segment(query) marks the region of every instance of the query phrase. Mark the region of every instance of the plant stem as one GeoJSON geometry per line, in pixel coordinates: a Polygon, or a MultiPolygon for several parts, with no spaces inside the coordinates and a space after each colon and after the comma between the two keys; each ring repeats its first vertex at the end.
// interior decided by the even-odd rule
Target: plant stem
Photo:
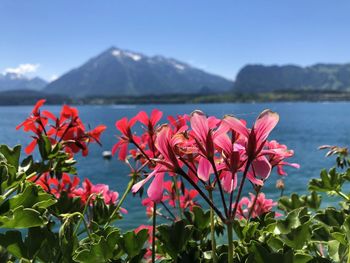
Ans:
{"type": "Polygon", "coordinates": [[[181,219],[184,217],[182,216],[183,212],[181,207],[180,198],[180,194],[177,183],[177,177],[175,176],[173,176],[173,180],[175,191],[177,204],[179,211],[179,218],[181,219]]]}
{"type": "Polygon", "coordinates": [[[134,184],[136,179],[134,178],[137,176],[133,176],[131,180],[130,180],[124,193],[122,197],[118,203],[118,204],[112,213],[105,225],[105,227],[107,227],[109,223],[113,220],[113,218],[115,215],[119,210],[124,201],[128,194],[131,190],[131,189],[134,184]]]}
{"type": "Polygon", "coordinates": [[[249,213],[247,219],[247,225],[249,220],[250,219],[255,207],[257,201],[258,195],[259,195],[262,188],[260,185],[256,191],[256,195],[255,195],[253,203],[251,209],[250,207],[249,213]]]}
{"type": "Polygon", "coordinates": [[[232,222],[230,221],[225,225],[227,225],[227,229],[228,243],[228,263],[233,263],[233,239],[232,222]]]}
{"type": "MultiPolygon", "coordinates": [[[[215,227],[214,216],[214,212],[213,208],[210,208],[210,216],[211,234],[211,238],[212,254],[212,258],[214,263],[217,263],[216,247],[215,234],[215,227]]],[[[212,191],[213,190],[210,190],[208,191],[210,200],[213,202],[212,191]]]]}
{"type": "Polygon", "coordinates": [[[347,263],[350,263],[350,244],[348,247],[348,254],[347,263]]]}
{"type": "Polygon", "coordinates": [[[82,215],[82,217],[80,217],[76,227],[74,231],[74,234],[77,234],[77,230],[78,231],[82,221],[83,221],[84,216],[90,203],[91,198],[94,196],[96,196],[96,194],[91,194],[88,198],[83,210],[82,215]]]}
{"type": "Polygon", "coordinates": [[[242,193],[242,191],[244,184],[251,162],[252,161],[248,160],[245,168],[241,182],[239,188],[238,193],[236,197],[235,204],[234,208],[232,212],[231,218],[235,218],[238,206],[238,203],[242,193]]]}
{"type": "Polygon", "coordinates": [[[210,159],[210,162],[213,168],[215,174],[219,189],[220,193],[220,194],[224,208],[225,214],[228,217],[229,216],[227,207],[223,191],[220,180],[218,172],[216,168],[216,166],[213,158],[211,161],[210,159]]]}
{"type": "Polygon", "coordinates": [[[213,207],[213,209],[223,222],[225,222],[225,218],[224,217],[220,211],[205,194],[196,183],[192,181],[190,177],[181,169],[181,170],[177,172],[184,177],[198,192],[203,198],[212,209],[213,207]]]}
{"type": "Polygon", "coordinates": [[[347,195],[340,191],[336,191],[337,194],[346,200],[349,201],[350,199],[347,195]]]}
{"type": "Polygon", "coordinates": [[[156,262],[155,261],[155,240],[156,224],[156,204],[154,201],[153,210],[153,219],[152,217],[153,222],[152,237],[152,263],[156,262]]]}
{"type": "Polygon", "coordinates": [[[160,202],[165,209],[166,209],[169,214],[173,219],[174,220],[176,220],[176,217],[175,216],[163,201],[160,202]]]}

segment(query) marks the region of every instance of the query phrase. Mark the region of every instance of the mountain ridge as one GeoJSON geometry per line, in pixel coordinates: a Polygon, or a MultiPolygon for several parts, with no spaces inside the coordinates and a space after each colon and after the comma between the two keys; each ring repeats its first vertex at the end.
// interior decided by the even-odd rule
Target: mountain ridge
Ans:
{"type": "Polygon", "coordinates": [[[286,65],[273,65],[249,64],[244,67],[238,72],[233,89],[236,92],[251,93],[290,90],[288,91],[309,90],[350,91],[350,63],[339,64],[331,63],[318,63],[313,65],[304,67],[290,64],[286,65]]]}
{"type": "Polygon", "coordinates": [[[54,93],[74,96],[79,97],[99,95],[123,95],[131,96],[150,95],[177,94],[181,93],[185,94],[205,92],[222,92],[227,91],[232,87],[233,82],[224,78],[193,67],[188,64],[172,58],[167,58],[159,55],[153,56],[147,56],[141,53],[128,50],[111,47],[98,55],[90,59],[80,66],[64,74],[56,80],[48,84],[45,91],[49,93],[54,93]]]}
{"type": "Polygon", "coordinates": [[[32,78],[28,78],[25,76],[21,74],[13,73],[6,73],[4,74],[0,73],[0,91],[22,90],[42,90],[47,84],[47,82],[41,78],[37,77],[32,78]]]}

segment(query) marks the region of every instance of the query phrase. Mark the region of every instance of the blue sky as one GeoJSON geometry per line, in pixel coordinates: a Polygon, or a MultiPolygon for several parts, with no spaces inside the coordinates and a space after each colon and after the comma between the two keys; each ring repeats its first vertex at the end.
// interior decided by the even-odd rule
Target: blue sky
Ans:
{"type": "Polygon", "coordinates": [[[85,1],[73,0],[0,0],[0,22],[1,26],[0,51],[0,72],[10,71],[27,72],[29,76],[38,75],[48,79],[58,76],[71,69],[80,65],[88,59],[111,46],[115,46],[152,55],[158,54],[179,59],[210,72],[234,79],[239,69],[247,63],[309,65],[320,62],[341,63],[350,62],[350,1],[340,0],[335,1],[323,0],[258,0],[254,1],[186,0],[98,0],[85,1]],[[18,67],[22,64],[31,64],[26,66],[18,67]]]}

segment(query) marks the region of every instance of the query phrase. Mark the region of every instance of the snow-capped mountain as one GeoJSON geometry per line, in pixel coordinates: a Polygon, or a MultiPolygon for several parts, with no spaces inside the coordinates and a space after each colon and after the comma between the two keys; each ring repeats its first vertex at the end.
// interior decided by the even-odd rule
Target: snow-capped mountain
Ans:
{"type": "Polygon", "coordinates": [[[32,78],[28,78],[25,76],[20,74],[12,73],[0,73],[0,91],[11,90],[41,90],[47,85],[46,81],[38,77],[32,78]]]}
{"type": "Polygon", "coordinates": [[[56,80],[48,84],[45,90],[46,92],[79,97],[99,95],[97,96],[116,96],[121,95],[125,96],[150,95],[179,94],[186,94],[202,92],[220,92],[228,90],[232,87],[233,83],[229,80],[206,72],[174,59],[157,56],[150,57],[139,53],[112,47],[95,57],[91,59],[81,66],[66,73],[56,80]]]}

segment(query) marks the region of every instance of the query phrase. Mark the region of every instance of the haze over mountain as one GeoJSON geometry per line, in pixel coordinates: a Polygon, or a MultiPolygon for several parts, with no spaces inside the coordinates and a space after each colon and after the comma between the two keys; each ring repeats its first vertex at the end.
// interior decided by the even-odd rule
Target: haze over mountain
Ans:
{"type": "Polygon", "coordinates": [[[150,57],[139,53],[112,47],[95,57],[91,59],[81,66],[68,72],[56,80],[48,84],[44,91],[51,93],[61,94],[79,97],[99,95],[104,96],[127,96],[177,94],[187,94],[203,92],[207,93],[228,91],[232,88],[233,82],[224,78],[206,72],[174,59],[161,56],[156,56],[150,57]]]}
{"type": "Polygon", "coordinates": [[[236,79],[233,90],[237,92],[252,93],[260,92],[279,91],[315,90],[326,91],[350,91],[350,64],[317,64],[307,67],[303,67],[292,65],[276,66],[254,65],[248,65],[242,68],[239,72],[236,79]]]}
{"type": "Polygon", "coordinates": [[[33,78],[29,78],[21,74],[11,73],[3,73],[5,74],[0,73],[0,91],[24,90],[41,90],[47,85],[46,81],[38,77],[33,78]]]}

